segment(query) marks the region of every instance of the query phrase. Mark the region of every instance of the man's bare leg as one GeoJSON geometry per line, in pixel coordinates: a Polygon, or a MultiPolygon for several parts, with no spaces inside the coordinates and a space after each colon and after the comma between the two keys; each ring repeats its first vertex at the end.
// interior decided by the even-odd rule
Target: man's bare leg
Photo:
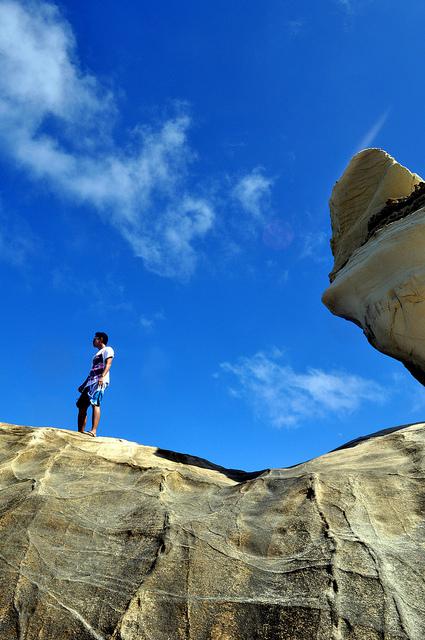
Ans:
{"type": "Polygon", "coordinates": [[[96,434],[101,415],[100,406],[96,406],[92,405],[92,427],[90,431],[88,433],[94,434],[92,435],[96,437],[96,434]]]}
{"type": "Polygon", "coordinates": [[[78,416],[78,431],[80,432],[84,432],[87,420],[87,410],[79,409],[78,416]]]}

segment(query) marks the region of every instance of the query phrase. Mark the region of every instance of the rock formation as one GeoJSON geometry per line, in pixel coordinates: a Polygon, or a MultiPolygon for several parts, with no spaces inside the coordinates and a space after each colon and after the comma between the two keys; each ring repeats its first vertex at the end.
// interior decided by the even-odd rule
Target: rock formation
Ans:
{"type": "Polygon", "coordinates": [[[330,277],[331,284],[323,296],[323,302],[335,314],[352,321],[361,327],[370,343],[380,351],[401,361],[418,380],[425,384],[425,184],[419,176],[411,173],[380,149],[367,149],[354,157],[333,190],[330,202],[333,235],[331,245],[335,261],[330,277]]]}
{"type": "Polygon", "coordinates": [[[205,460],[110,438],[91,439],[75,432],[45,428],[30,428],[0,424],[1,537],[0,639],[14,640],[422,640],[425,636],[424,472],[425,433],[423,424],[380,432],[304,464],[249,474],[212,465],[205,460]]]}

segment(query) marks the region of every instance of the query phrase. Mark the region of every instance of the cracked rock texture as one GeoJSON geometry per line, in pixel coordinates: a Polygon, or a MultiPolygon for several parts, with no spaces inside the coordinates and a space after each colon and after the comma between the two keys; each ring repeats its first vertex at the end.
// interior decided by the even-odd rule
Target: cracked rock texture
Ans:
{"type": "Polygon", "coordinates": [[[82,434],[49,428],[31,428],[0,424],[1,537],[0,639],[5,640],[366,640],[424,639],[425,635],[425,494],[424,471],[425,432],[423,424],[384,431],[351,443],[331,453],[292,468],[250,473],[223,469],[201,459],[110,438],[91,439],[82,434]]]}
{"type": "Polygon", "coordinates": [[[354,156],[340,180],[335,185],[330,202],[333,235],[331,245],[335,260],[334,268],[330,275],[330,285],[323,295],[323,302],[334,314],[349,320],[361,327],[369,342],[380,351],[401,361],[420,382],[425,383],[425,184],[418,176],[396,162],[391,156],[379,149],[368,149],[354,156]]]}

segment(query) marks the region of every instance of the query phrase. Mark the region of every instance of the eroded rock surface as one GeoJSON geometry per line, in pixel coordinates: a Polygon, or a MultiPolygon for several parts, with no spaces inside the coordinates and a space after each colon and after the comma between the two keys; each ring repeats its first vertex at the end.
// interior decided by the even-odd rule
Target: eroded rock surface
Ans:
{"type": "Polygon", "coordinates": [[[323,302],[335,314],[352,321],[361,327],[370,343],[380,351],[401,361],[418,380],[425,384],[425,186],[420,177],[400,165],[381,149],[368,149],[355,156],[351,161],[341,179],[336,183],[330,200],[333,235],[331,244],[335,260],[334,268],[330,275],[331,284],[323,296],[323,302]]]}
{"type": "Polygon", "coordinates": [[[425,528],[425,432],[422,424],[372,436],[293,468],[268,470],[257,474],[229,471],[196,458],[110,438],[91,439],[78,433],[47,428],[28,428],[2,424],[0,430],[1,537],[0,638],[10,640],[191,640],[422,640],[425,636],[425,528]]]}
{"type": "Polygon", "coordinates": [[[369,234],[369,223],[385,206],[389,199],[399,199],[408,196],[413,192],[416,185],[424,183],[417,174],[412,174],[409,170],[398,163],[391,156],[381,149],[366,149],[355,155],[350,162],[343,175],[336,183],[332,192],[329,204],[331,216],[332,234],[331,245],[334,257],[334,266],[330,276],[331,282],[337,273],[346,263],[355,250],[359,248],[366,240],[369,234]]]}

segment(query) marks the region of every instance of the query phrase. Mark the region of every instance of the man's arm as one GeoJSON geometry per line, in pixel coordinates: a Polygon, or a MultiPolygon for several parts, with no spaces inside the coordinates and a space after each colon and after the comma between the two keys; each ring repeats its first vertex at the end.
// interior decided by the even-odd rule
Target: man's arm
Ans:
{"type": "Polygon", "coordinates": [[[105,362],[105,368],[102,375],[99,379],[99,385],[102,386],[104,385],[104,379],[111,367],[112,363],[113,357],[108,357],[105,362]]]}

